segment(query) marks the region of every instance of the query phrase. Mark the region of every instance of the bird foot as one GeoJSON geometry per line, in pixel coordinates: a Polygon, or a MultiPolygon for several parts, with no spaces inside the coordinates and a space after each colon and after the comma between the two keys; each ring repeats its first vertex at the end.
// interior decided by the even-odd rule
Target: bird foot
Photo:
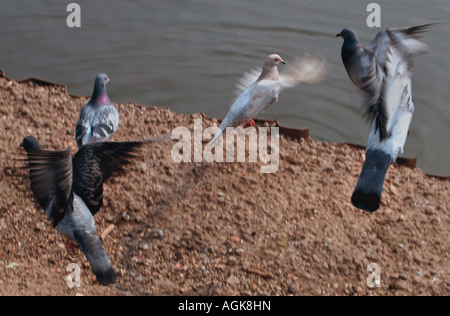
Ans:
{"type": "Polygon", "coordinates": [[[251,127],[256,127],[256,122],[255,124],[254,120],[250,120],[246,122],[244,126],[244,129],[251,127]]]}
{"type": "Polygon", "coordinates": [[[79,247],[77,243],[71,240],[64,243],[66,250],[70,256],[74,256],[76,253],[76,251],[79,247]]]}

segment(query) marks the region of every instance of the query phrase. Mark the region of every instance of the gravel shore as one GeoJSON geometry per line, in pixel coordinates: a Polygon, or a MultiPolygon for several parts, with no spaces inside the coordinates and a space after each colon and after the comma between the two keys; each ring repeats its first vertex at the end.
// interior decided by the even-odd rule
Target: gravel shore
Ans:
{"type": "MultiPolygon", "coordinates": [[[[117,284],[106,288],[98,285],[82,252],[68,253],[64,246],[65,239],[54,230],[32,198],[26,171],[17,169],[24,152],[19,146],[24,136],[37,136],[47,150],[76,149],[74,132],[79,112],[89,98],[71,96],[65,87],[35,80],[17,82],[0,75],[0,145],[0,295],[449,295],[450,209],[450,178],[428,176],[420,170],[398,165],[392,166],[388,173],[380,210],[372,215],[353,208],[350,199],[364,161],[365,151],[348,145],[314,141],[310,139],[290,137],[287,132],[280,136],[280,166],[276,174],[260,174],[261,163],[174,163],[171,157],[172,141],[149,145],[125,176],[119,177],[105,184],[104,205],[96,219],[104,245],[119,276],[117,284]],[[66,285],[67,267],[71,262],[81,266],[81,288],[71,288],[66,285]],[[381,286],[371,290],[367,285],[367,268],[373,262],[381,267],[381,286]]],[[[117,105],[121,119],[119,131],[111,140],[120,141],[164,137],[169,139],[173,129],[182,125],[193,131],[195,119],[201,119],[205,128],[218,123],[200,114],[186,115],[172,113],[169,109],[125,103],[117,105]]]]}

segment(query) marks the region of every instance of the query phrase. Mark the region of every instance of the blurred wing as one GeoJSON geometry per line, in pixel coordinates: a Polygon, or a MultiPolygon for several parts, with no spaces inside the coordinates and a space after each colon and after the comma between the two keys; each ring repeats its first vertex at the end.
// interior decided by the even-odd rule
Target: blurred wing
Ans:
{"type": "Polygon", "coordinates": [[[390,40],[388,35],[387,34],[386,30],[384,30],[379,32],[371,43],[366,47],[366,51],[368,51],[372,53],[374,57],[378,60],[378,63],[383,64],[385,63],[386,57],[387,52],[390,46],[390,40]]]}
{"type": "Polygon", "coordinates": [[[389,29],[389,36],[393,41],[395,37],[395,42],[401,44],[403,48],[408,55],[412,56],[425,53],[428,51],[428,45],[418,40],[421,36],[423,34],[427,32],[434,26],[439,23],[432,23],[418,26],[401,29],[389,29]]]}
{"type": "Polygon", "coordinates": [[[395,35],[388,32],[389,36],[392,40],[386,55],[386,59],[384,67],[385,75],[380,93],[379,99],[374,104],[370,105],[369,111],[372,111],[371,114],[375,119],[376,128],[375,131],[379,130],[380,142],[391,136],[391,132],[398,119],[402,113],[412,113],[414,109],[412,98],[411,84],[412,70],[412,64],[408,55],[407,49],[404,48],[401,43],[395,43],[395,35]]]}
{"type": "Polygon", "coordinates": [[[406,28],[400,29],[396,28],[380,31],[371,43],[366,49],[372,52],[380,64],[384,66],[387,56],[388,50],[390,49],[392,38],[395,38],[395,42],[400,43],[404,48],[406,53],[411,56],[428,52],[428,45],[418,40],[423,33],[427,32],[430,28],[437,23],[432,24],[429,24],[406,28]]]}
{"type": "Polygon", "coordinates": [[[325,79],[327,71],[327,66],[326,59],[320,59],[307,54],[303,57],[297,57],[292,64],[288,64],[284,67],[284,71],[280,75],[280,85],[281,90],[294,87],[297,85],[302,83],[309,84],[317,83],[325,79]]]}
{"type": "Polygon", "coordinates": [[[262,70],[261,68],[255,68],[257,69],[253,69],[248,72],[244,73],[242,77],[241,77],[236,85],[236,89],[234,93],[235,97],[237,98],[254,84],[258,79],[261,76],[262,70]]]}
{"type": "Polygon", "coordinates": [[[379,102],[381,95],[385,78],[385,70],[383,66],[379,63],[377,58],[375,58],[372,52],[368,51],[367,52],[370,59],[370,66],[368,70],[368,76],[361,78],[362,89],[368,93],[367,100],[364,105],[365,109],[365,116],[371,121],[377,118],[380,119],[384,116],[383,111],[379,102]]]}
{"type": "Polygon", "coordinates": [[[30,173],[31,188],[34,196],[40,205],[46,212],[54,228],[64,217],[67,211],[71,211],[71,207],[73,199],[72,188],[72,158],[70,150],[52,152],[40,150],[28,152],[28,162],[30,173]]]}

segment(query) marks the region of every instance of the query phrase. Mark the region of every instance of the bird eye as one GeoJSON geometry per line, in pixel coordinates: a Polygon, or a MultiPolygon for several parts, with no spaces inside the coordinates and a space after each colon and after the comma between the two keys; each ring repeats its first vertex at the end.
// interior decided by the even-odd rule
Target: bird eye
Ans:
{"type": "Polygon", "coordinates": [[[279,62],[280,61],[277,57],[275,60],[275,62],[279,62]]]}

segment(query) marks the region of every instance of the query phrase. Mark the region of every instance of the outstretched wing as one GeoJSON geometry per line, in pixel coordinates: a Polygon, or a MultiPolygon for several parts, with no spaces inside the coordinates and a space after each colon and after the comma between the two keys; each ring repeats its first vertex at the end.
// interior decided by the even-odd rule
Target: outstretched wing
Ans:
{"type": "Polygon", "coordinates": [[[31,189],[36,200],[45,211],[53,226],[56,227],[60,221],[64,218],[65,214],[72,211],[73,194],[72,191],[72,157],[69,149],[65,151],[58,151],[54,152],[39,150],[32,150],[28,152],[28,163],[30,174],[31,189]]]}
{"type": "Polygon", "coordinates": [[[288,88],[292,88],[301,83],[306,84],[310,84],[317,83],[325,79],[327,71],[327,66],[326,59],[322,59],[306,54],[302,57],[296,57],[293,63],[285,65],[284,71],[280,73],[280,83],[281,91],[288,88]]]}
{"type": "Polygon", "coordinates": [[[382,100],[385,96],[387,89],[393,80],[386,78],[388,72],[392,73],[397,70],[393,68],[393,63],[398,66],[400,57],[407,63],[407,66],[412,69],[412,63],[409,59],[415,55],[427,52],[428,46],[419,40],[420,35],[428,31],[435,23],[400,29],[389,29],[379,32],[370,45],[366,48],[366,52],[371,56],[370,61],[369,75],[362,79],[363,88],[369,95],[367,102],[366,116],[371,120],[375,120],[377,128],[380,132],[381,139],[385,139],[389,136],[388,129],[388,124],[389,116],[387,112],[387,107],[382,100]]]}
{"type": "Polygon", "coordinates": [[[428,46],[424,43],[418,40],[422,34],[426,32],[437,23],[423,25],[405,28],[396,28],[380,31],[371,43],[367,46],[367,50],[372,52],[380,64],[384,65],[391,42],[391,38],[395,37],[397,42],[402,44],[408,54],[412,56],[427,52],[428,46]]]}
{"type": "Polygon", "coordinates": [[[73,160],[74,179],[73,180],[73,190],[77,195],[81,197],[93,215],[98,212],[102,205],[103,201],[103,183],[113,176],[123,172],[125,167],[133,162],[132,161],[136,156],[136,152],[147,142],[108,142],[106,143],[95,143],[84,146],[78,151],[73,160]]]}
{"type": "Polygon", "coordinates": [[[389,48],[386,54],[386,58],[384,66],[384,78],[379,97],[373,104],[370,104],[371,114],[375,119],[375,133],[378,129],[380,136],[380,142],[390,137],[393,127],[398,124],[399,117],[401,117],[401,113],[411,113],[415,110],[412,100],[411,84],[412,70],[412,64],[408,52],[408,48],[403,45],[403,42],[397,42],[394,34],[389,31],[386,32],[391,40],[389,48]]]}
{"type": "MultiPolygon", "coordinates": [[[[306,54],[302,57],[296,57],[293,63],[284,66],[285,70],[279,74],[280,91],[297,86],[299,84],[304,83],[311,84],[320,82],[325,78],[327,71],[327,66],[326,59],[322,59],[306,54]]],[[[243,74],[236,85],[236,89],[234,93],[236,97],[240,96],[245,91],[253,85],[261,75],[262,70],[261,68],[257,68],[243,74]]]]}

